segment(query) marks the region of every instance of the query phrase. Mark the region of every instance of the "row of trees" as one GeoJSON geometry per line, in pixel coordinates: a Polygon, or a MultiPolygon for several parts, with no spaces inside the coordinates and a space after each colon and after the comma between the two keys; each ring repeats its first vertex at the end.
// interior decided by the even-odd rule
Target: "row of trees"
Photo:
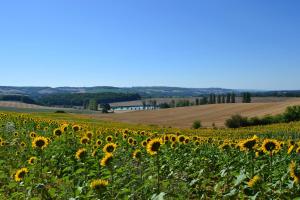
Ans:
{"type": "MultiPolygon", "coordinates": [[[[175,101],[174,99],[169,102],[169,103],[166,102],[159,104],[160,109],[161,108],[168,108],[181,107],[198,105],[215,104],[235,103],[236,103],[236,99],[237,95],[234,93],[230,93],[226,94],[210,94],[209,96],[205,96],[201,98],[196,98],[195,101],[185,100],[181,100],[175,101]]],[[[242,96],[242,102],[245,103],[251,103],[251,94],[249,93],[243,93],[242,96]]],[[[157,105],[156,102],[155,100],[155,105],[157,105]]]]}

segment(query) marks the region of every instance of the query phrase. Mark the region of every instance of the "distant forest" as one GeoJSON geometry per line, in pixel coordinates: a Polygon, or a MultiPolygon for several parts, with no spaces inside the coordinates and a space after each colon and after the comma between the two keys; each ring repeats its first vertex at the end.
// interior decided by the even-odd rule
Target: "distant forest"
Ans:
{"type": "Polygon", "coordinates": [[[94,101],[98,104],[103,104],[117,102],[127,101],[140,100],[141,98],[139,94],[113,93],[108,92],[106,93],[75,93],[55,94],[45,95],[38,97],[34,98],[28,97],[30,96],[16,95],[4,95],[0,96],[0,100],[5,101],[19,101],[21,102],[35,104],[47,106],[62,106],[66,107],[79,106],[84,106],[84,107],[88,105],[90,101],[94,101]]]}

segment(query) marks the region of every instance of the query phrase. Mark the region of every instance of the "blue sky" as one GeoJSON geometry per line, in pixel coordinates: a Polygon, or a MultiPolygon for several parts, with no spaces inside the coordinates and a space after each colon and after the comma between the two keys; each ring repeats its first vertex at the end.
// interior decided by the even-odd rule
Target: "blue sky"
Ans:
{"type": "Polygon", "coordinates": [[[0,4],[0,68],[1,74],[0,85],[27,86],[95,86],[105,85],[118,86],[151,86],[214,87],[256,89],[300,89],[300,1],[296,0],[283,1],[279,0],[129,0],[24,0],[3,0],[0,4]]]}

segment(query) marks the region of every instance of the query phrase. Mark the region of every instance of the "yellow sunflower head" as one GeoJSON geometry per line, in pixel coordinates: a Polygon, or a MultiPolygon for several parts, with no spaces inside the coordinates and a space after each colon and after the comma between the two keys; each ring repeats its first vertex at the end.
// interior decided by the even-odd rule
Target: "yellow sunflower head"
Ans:
{"type": "Polygon", "coordinates": [[[46,148],[48,145],[49,144],[48,139],[42,136],[37,136],[37,138],[36,136],[32,142],[32,146],[33,148],[42,149],[46,148]]]}
{"type": "Polygon", "coordinates": [[[17,171],[14,177],[15,181],[19,182],[22,181],[22,180],[29,171],[27,168],[22,168],[18,170],[17,171]]]}
{"type": "Polygon", "coordinates": [[[294,161],[293,160],[289,166],[290,174],[290,175],[293,179],[295,183],[296,183],[298,184],[300,180],[300,171],[297,170],[296,162],[294,161]]]}
{"type": "Polygon", "coordinates": [[[104,190],[105,190],[109,183],[108,182],[108,181],[100,179],[96,179],[98,180],[93,180],[90,185],[91,189],[96,190],[94,191],[100,192],[104,190]]]}
{"type": "Polygon", "coordinates": [[[35,164],[35,163],[37,159],[36,157],[30,157],[28,160],[28,164],[32,165],[35,164]]]}
{"type": "Polygon", "coordinates": [[[60,128],[57,128],[53,130],[53,135],[57,137],[61,136],[63,132],[60,128]]]}
{"type": "Polygon", "coordinates": [[[74,132],[76,132],[80,130],[82,128],[78,125],[73,125],[72,128],[74,132]]]}
{"type": "Polygon", "coordinates": [[[107,136],[106,139],[107,142],[112,142],[113,141],[113,137],[111,136],[107,136]]]}
{"type": "Polygon", "coordinates": [[[151,140],[147,145],[147,152],[151,155],[156,155],[160,148],[162,144],[162,139],[160,138],[155,138],[151,140]]]}
{"type": "Polygon", "coordinates": [[[257,145],[258,141],[258,140],[257,136],[252,137],[254,138],[244,140],[240,142],[240,149],[246,151],[251,151],[255,149],[257,145]]]}
{"type": "Polygon", "coordinates": [[[88,144],[89,142],[89,138],[85,136],[81,138],[80,141],[81,144],[88,144]]]}
{"type": "Polygon", "coordinates": [[[277,140],[271,139],[265,139],[263,142],[262,147],[261,147],[264,152],[264,153],[271,154],[278,152],[280,149],[280,144],[277,140]]]}
{"type": "Polygon", "coordinates": [[[103,149],[104,152],[107,153],[113,153],[115,150],[117,146],[115,143],[109,143],[105,145],[103,149]]]}
{"type": "Polygon", "coordinates": [[[98,139],[96,142],[96,146],[99,146],[97,147],[101,146],[102,142],[102,140],[98,139]]]}
{"type": "Polygon", "coordinates": [[[113,159],[113,155],[110,153],[106,153],[104,157],[101,159],[100,164],[100,165],[104,167],[105,166],[109,166],[111,163],[113,159]]]}
{"type": "Polygon", "coordinates": [[[93,136],[93,132],[89,131],[86,133],[86,135],[90,140],[93,136]]]}
{"type": "Polygon", "coordinates": [[[257,175],[255,176],[250,180],[249,180],[247,184],[248,184],[248,187],[253,188],[256,186],[261,179],[261,177],[257,175]]]}
{"type": "Polygon", "coordinates": [[[137,160],[140,160],[142,155],[141,150],[138,149],[134,151],[132,157],[137,160]]]}
{"type": "Polygon", "coordinates": [[[80,148],[81,149],[77,150],[77,153],[76,151],[75,157],[79,160],[83,159],[86,155],[87,154],[87,150],[84,148],[80,148]]]}

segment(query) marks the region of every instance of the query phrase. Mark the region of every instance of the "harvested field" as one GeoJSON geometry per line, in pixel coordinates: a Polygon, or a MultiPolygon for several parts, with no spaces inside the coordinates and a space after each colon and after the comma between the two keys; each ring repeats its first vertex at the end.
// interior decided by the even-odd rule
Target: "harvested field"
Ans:
{"type": "Polygon", "coordinates": [[[284,100],[266,103],[255,103],[245,104],[241,103],[231,104],[222,104],[206,105],[187,107],[176,108],[156,110],[146,111],[137,111],[124,113],[108,114],[86,115],[86,116],[99,119],[106,120],[110,120],[130,123],[155,125],[176,127],[181,128],[190,128],[192,124],[195,120],[201,120],[203,126],[211,126],[214,122],[216,126],[223,127],[226,119],[230,118],[231,115],[238,114],[251,117],[258,116],[263,116],[269,114],[278,114],[283,112],[289,106],[296,105],[300,105],[300,98],[285,98],[284,100]]]}

